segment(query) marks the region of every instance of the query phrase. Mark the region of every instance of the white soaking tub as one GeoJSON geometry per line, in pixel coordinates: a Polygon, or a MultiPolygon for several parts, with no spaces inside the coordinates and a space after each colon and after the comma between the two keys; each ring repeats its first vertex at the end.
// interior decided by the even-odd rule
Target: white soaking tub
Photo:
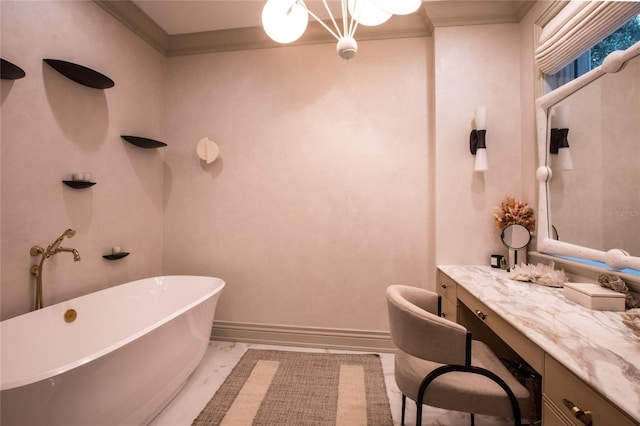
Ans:
{"type": "Polygon", "coordinates": [[[141,425],[149,423],[180,390],[201,359],[208,345],[216,305],[225,283],[220,278],[192,276],[162,276],[135,281],[103,290],[0,322],[1,356],[0,360],[1,400],[1,422],[2,426],[21,425],[141,425]]]}

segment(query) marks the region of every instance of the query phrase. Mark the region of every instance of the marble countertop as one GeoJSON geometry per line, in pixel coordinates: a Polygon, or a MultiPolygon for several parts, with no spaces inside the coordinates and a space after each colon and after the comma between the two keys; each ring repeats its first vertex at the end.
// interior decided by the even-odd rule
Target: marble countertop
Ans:
{"type": "Polygon", "coordinates": [[[640,423],[640,340],[631,329],[624,325],[618,312],[598,311],[591,310],[565,298],[561,288],[553,288],[508,279],[508,272],[488,266],[456,265],[444,265],[437,267],[550,355],[633,418],[640,423]]]}

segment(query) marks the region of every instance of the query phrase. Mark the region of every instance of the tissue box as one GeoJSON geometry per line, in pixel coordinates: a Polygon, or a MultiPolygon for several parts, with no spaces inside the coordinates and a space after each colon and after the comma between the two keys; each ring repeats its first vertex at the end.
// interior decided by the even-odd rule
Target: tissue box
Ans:
{"type": "Polygon", "coordinates": [[[614,311],[625,311],[625,295],[603,287],[597,284],[589,283],[564,283],[564,296],[569,299],[586,307],[593,310],[614,311]]]}

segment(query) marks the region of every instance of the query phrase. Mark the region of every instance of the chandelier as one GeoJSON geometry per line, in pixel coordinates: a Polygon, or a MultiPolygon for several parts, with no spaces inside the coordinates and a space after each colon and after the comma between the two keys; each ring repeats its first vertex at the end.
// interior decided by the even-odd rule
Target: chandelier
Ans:
{"type": "Polygon", "coordinates": [[[324,22],[306,6],[312,0],[268,0],[263,8],[262,19],[263,27],[268,36],[276,42],[285,44],[293,42],[299,39],[307,28],[309,15],[330,33],[337,41],[337,52],[342,59],[351,59],[356,55],[358,47],[354,37],[358,25],[371,26],[376,26],[385,22],[393,15],[405,15],[415,12],[421,4],[422,0],[339,0],[342,20],[341,26],[335,19],[327,0],[321,0],[331,21],[324,22]]]}

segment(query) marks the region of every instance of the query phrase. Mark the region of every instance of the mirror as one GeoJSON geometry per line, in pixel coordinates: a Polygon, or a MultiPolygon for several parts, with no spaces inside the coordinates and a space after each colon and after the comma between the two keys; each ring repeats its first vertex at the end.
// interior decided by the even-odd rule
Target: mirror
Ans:
{"type": "Polygon", "coordinates": [[[501,239],[503,243],[509,250],[509,256],[508,265],[510,270],[515,266],[521,263],[526,263],[526,250],[524,250],[530,242],[531,237],[531,233],[525,226],[518,224],[510,224],[503,229],[501,233],[501,239]]]}
{"type": "Polygon", "coordinates": [[[640,275],[640,42],[625,51],[612,52],[601,66],[536,100],[536,120],[538,136],[539,168],[536,175],[539,182],[538,213],[538,251],[549,254],[567,256],[605,263],[610,268],[640,275]],[[555,130],[568,127],[567,139],[570,147],[572,170],[560,170],[560,155],[550,153],[550,139],[555,130]]]}
{"type": "Polygon", "coordinates": [[[502,230],[501,237],[503,244],[508,248],[516,250],[523,249],[529,244],[531,236],[529,230],[525,227],[521,225],[517,224],[511,224],[506,227],[502,230]]]}

